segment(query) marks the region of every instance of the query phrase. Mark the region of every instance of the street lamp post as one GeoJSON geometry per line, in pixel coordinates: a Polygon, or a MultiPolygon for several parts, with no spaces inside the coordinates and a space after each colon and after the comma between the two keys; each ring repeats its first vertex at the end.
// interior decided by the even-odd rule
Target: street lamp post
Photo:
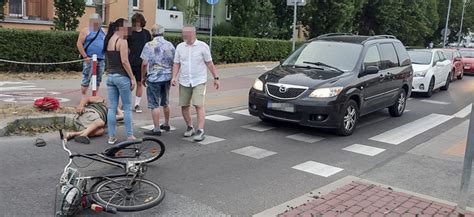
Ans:
{"type": "Polygon", "coordinates": [[[294,8],[293,25],[293,32],[292,47],[292,51],[296,50],[295,49],[296,37],[297,37],[296,28],[297,12],[297,7],[298,1],[296,0],[294,0],[294,8]]]}
{"type": "Polygon", "coordinates": [[[461,42],[462,33],[463,23],[465,8],[466,4],[466,0],[463,0],[462,16],[461,18],[460,27],[458,35],[458,41],[457,46],[459,49],[459,46],[461,42]]]}
{"type": "Polygon", "coordinates": [[[444,31],[443,46],[444,49],[446,46],[447,40],[448,26],[450,13],[451,5],[451,0],[449,0],[448,10],[447,15],[444,31]]]}
{"type": "Polygon", "coordinates": [[[133,0],[128,0],[128,16],[129,22],[131,22],[133,14],[133,0]]]}

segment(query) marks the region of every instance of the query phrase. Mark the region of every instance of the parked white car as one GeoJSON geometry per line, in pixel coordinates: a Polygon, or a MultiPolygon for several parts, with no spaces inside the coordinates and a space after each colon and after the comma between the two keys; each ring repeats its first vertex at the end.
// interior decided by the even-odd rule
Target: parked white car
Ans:
{"type": "Polygon", "coordinates": [[[412,66],[414,71],[414,76],[412,86],[412,92],[419,92],[423,93],[426,97],[431,97],[434,91],[439,88],[442,90],[448,90],[451,80],[451,75],[452,63],[450,59],[449,61],[442,51],[437,49],[421,49],[417,50],[412,50],[408,51],[412,62],[412,66]]]}

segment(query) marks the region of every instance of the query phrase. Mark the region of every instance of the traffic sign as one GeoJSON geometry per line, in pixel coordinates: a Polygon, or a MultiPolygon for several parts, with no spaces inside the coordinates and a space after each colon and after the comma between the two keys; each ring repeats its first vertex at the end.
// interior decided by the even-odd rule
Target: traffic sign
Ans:
{"type": "Polygon", "coordinates": [[[213,5],[217,4],[219,0],[207,0],[207,3],[211,5],[213,5]]]}
{"type": "MultiPolygon", "coordinates": [[[[445,32],[445,31],[444,27],[441,31],[441,35],[444,36],[445,32]]],[[[447,34],[445,34],[449,36],[451,33],[451,31],[448,27],[447,34]]]]}
{"type": "Polygon", "coordinates": [[[307,0],[287,0],[287,6],[294,6],[295,4],[296,1],[297,6],[305,6],[307,2],[307,0]]]}

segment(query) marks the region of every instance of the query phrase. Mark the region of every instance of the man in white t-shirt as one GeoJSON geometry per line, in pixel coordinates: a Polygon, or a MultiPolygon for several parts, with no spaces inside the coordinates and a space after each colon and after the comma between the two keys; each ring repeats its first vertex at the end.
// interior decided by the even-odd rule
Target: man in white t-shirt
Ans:
{"type": "Polygon", "coordinates": [[[182,108],[182,113],[187,126],[184,136],[189,137],[194,136],[194,141],[202,141],[205,137],[204,127],[205,121],[205,111],[204,106],[206,89],[207,75],[208,68],[213,76],[214,86],[217,90],[220,85],[219,79],[216,68],[213,62],[209,46],[203,42],[196,39],[196,29],[192,26],[187,27],[184,27],[182,31],[184,42],[180,43],[176,48],[172,73],[172,86],[176,86],[179,82],[179,104],[182,108]],[[191,114],[191,104],[195,107],[197,115],[198,129],[196,132],[194,129],[191,114]]]}

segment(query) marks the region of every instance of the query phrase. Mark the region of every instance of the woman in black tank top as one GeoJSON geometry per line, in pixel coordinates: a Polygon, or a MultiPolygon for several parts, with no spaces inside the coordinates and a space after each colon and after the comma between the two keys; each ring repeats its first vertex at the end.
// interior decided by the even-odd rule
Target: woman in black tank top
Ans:
{"type": "Polygon", "coordinates": [[[129,31],[129,22],[122,18],[120,18],[109,25],[108,33],[105,38],[105,45],[104,43],[105,54],[108,61],[107,70],[108,75],[107,84],[109,109],[107,115],[107,123],[109,139],[108,143],[112,145],[117,142],[116,135],[116,114],[118,107],[119,98],[121,99],[123,107],[126,132],[128,140],[133,140],[137,139],[133,135],[131,104],[132,91],[135,87],[136,83],[129,61],[128,54],[128,46],[126,38],[129,31]]]}

